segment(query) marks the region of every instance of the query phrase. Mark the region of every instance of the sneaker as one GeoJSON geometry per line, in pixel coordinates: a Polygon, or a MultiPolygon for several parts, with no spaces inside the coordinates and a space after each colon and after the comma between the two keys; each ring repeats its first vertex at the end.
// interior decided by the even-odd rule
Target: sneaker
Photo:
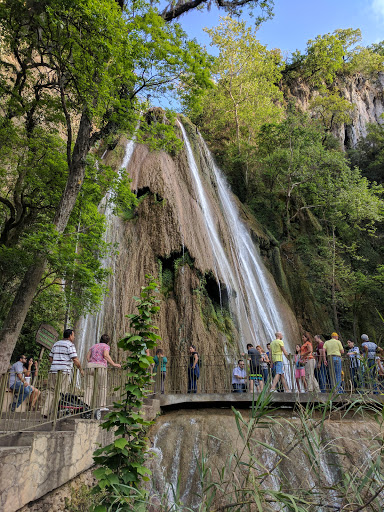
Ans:
{"type": "Polygon", "coordinates": [[[278,391],[275,389],[271,389],[270,391],[271,393],[276,392],[278,391]]]}

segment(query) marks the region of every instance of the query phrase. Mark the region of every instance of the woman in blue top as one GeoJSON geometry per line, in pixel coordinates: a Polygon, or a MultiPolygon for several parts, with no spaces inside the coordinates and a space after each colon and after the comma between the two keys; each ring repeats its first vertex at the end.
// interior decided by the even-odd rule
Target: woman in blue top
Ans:
{"type": "Polygon", "coordinates": [[[157,376],[159,364],[160,366],[160,386],[161,394],[164,394],[164,383],[166,375],[166,370],[167,358],[164,354],[163,350],[159,348],[156,350],[156,354],[153,359],[155,364],[154,369],[154,374],[156,374],[156,382],[158,382],[159,377],[157,376]]]}

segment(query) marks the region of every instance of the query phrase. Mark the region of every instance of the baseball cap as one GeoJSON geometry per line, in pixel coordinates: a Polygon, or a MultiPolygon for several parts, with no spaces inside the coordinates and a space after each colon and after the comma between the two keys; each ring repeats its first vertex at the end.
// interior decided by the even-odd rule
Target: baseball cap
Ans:
{"type": "Polygon", "coordinates": [[[361,336],[361,340],[365,341],[369,341],[369,338],[367,334],[362,334],[361,336]]]}

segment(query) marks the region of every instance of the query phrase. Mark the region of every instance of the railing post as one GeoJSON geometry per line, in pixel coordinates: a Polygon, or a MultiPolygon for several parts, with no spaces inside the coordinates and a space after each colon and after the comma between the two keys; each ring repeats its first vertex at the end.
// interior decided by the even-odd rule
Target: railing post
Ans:
{"type": "MultiPolygon", "coordinates": [[[[93,368],[92,370],[94,371],[93,380],[93,385],[91,401],[90,408],[92,412],[94,411],[96,402],[96,395],[98,387],[97,388],[98,380],[98,376],[99,378],[98,372],[98,368],[93,368]]],[[[88,377],[89,379],[90,375],[88,372],[88,377]]],[[[89,368],[88,371],[89,373],[89,368]]]]}
{"type": "MultiPolygon", "coordinates": [[[[205,355],[200,355],[199,368],[200,372],[200,376],[201,382],[200,391],[201,393],[205,393],[206,391],[206,362],[204,356],[205,355]]],[[[197,382],[196,385],[197,387],[197,382]]]]}
{"type": "Polygon", "coordinates": [[[58,411],[58,406],[60,398],[61,387],[62,381],[62,371],[58,371],[57,374],[54,391],[54,398],[52,407],[51,414],[53,414],[53,419],[52,430],[55,430],[57,421],[58,411]]]}
{"type": "Polygon", "coordinates": [[[5,396],[6,391],[7,387],[7,382],[9,378],[9,376],[8,372],[1,376],[0,385],[0,413],[2,413],[5,396]]]}
{"type": "Polygon", "coordinates": [[[295,373],[294,356],[291,354],[290,353],[288,358],[289,364],[289,368],[291,379],[291,392],[295,393],[295,373]]]}

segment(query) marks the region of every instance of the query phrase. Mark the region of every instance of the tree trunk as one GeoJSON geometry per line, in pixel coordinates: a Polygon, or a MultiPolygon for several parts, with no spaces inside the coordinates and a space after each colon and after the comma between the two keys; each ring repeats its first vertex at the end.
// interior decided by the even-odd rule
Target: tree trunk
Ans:
{"type": "Polygon", "coordinates": [[[332,230],[332,301],[333,317],[335,329],[339,334],[339,325],[337,309],[336,288],[336,243],[335,232],[335,228],[333,225],[332,230]]]}
{"type": "MultiPolygon", "coordinates": [[[[0,331],[0,352],[2,356],[0,363],[0,375],[4,373],[8,370],[10,360],[16,343],[40,281],[44,273],[46,261],[43,256],[37,256],[34,265],[28,269],[20,285],[8,314],[0,331]]],[[[64,232],[73,209],[84,179],[86,159],[88,153],[90,149],[90,139],[92,127],[91,122],[87,114],[83,113],[81,119],[75,146],[73,151],[71,164],[67,180],[66,186],[57,209],[53,223],[59,233],[64,232]]]]}
{"type": "Polygon", "coordinates": [[[0,348],[2,356],[0,362],[0,374],[5,373],[8,369],[10,360],[17,340],[24,323],[25,318],[34,297],[35,293],[45,269],[45,259],[40,259],[31,267],[27,271],[19,287],[6,319],[0,332],[0,348]]]}

